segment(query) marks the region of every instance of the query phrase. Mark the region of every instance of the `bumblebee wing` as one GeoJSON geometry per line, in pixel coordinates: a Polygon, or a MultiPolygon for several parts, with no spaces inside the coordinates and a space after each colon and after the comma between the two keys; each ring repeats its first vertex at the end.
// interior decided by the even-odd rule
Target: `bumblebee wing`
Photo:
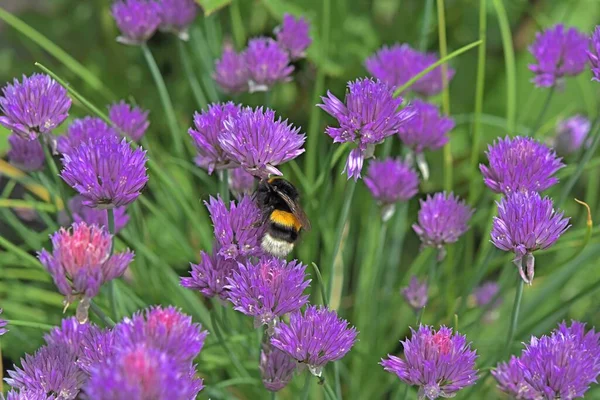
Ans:
{"type": "Polygon", "coordinates": [[[309,220],[305,213],[299,204],[293,200],[286,194],[282,192],[276,188],[274,188],[275,191],[282,200],[287,204],[290,209],[292,213],[300,222],[304,230],[308,231],[312,228],[309,220]]]}

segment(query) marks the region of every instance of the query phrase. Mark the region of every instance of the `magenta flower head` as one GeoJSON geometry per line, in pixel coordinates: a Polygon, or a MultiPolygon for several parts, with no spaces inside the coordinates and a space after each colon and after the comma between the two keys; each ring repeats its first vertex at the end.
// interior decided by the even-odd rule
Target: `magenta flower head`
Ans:
{"type": "Polygon", "coordinates": [[[591,122],[585,117],[581,115],[575,115],[575,116],[559,122],[556,128],[556,134],[553,140],[553,147],[559,156],[565,156],[576,152],[583,146],[591,127],[591,122]]]}
{"type": "Polygon", "coordinates": [[[117,132],[100,118],[94,117],[85,117],[81,119],[76,119],[72,121],[67,130],[66,136],[59,136],[57,143],[57,150],[62,154],[70,152],[81,144],[89,141],[98,139],[109,136],[117,136],[117,132]]]}
{"type": "Polygon", "coordinates": [[[235,310],[254,317],[254,324],[256,328],[267,324],[267,332],[272,335],[274,327],[280,318],[287,314],[298,310],[308,302],[308,295],[303,294],[310,282],[305,273],[306,266],[296,261],[287,262],[275,257],[263,257],[255,263],[249,261],[244,264],[240,263],[237,271],[234,270],[231,277],[227,277],[228,284],[226,288],[228,292],[227,298],[233,305],[235,310]]]}
{"type": "Polygon", "coordinates": [[[354,327],[349,327],[347,321],[339,318],[336,312],[323,307],[317,307],[309,305],[303,315],[301,311],[296,311],[291,314],[289,324],[281,323],[275,327],[275,334],[271,339],[271,344],[286,353],[297,361],[308,366],[310,372],[316,376],[321,376],[323,367],[329,362],[336,361],[344,357],[355,343],[358,333],[354,327]]]}
{"type": "Polygon", "coordinates": [[[564,25],[558,24],[553,27],[536,34],[536,39],[529,49],[536,60],[538,64],[530,64],[529,69],[536,75],[531,81],[538,87],[542,87],[563,86],[563,77],[579,75],[585,68],[589,43],[588,37],[574,28],[565,29],[564,25]]]}
{"type": "Polygon", "coordinates": [[[44,74],[34,74],[29,77],[23,75],[22,82],[14,79],[13,84],[7,84],[2,90],[2,96],[0,96],[0,110],[4,116],[0,116],[0,124],[25,139],[32,140],[37,138],[39,134],[46,134],[52,131],[66,119],[71,105],[71,100],[67,94],[67,90],[53,79],[44,74]]]}
{"type": "Polygon", "coordinates": [[[11,164],[20,169],[27,172],[33,172],[43,170],[45,165],[45,157],[43,148],[39,141],[35,140],[25,139],[21,136],[13,133],[9,136],[8,140],[10,147],[7,153],[8,160],[11,164]]]}
{"type": "Polygon", "coordinates": [[[239,54],[230,46],[225,46],[220,59],[215,62],[215,66],[214,79],[222,90],[227,93],[235,94],[249,91],[248,83],[250,78],[248,68],[247,68],[244,54],[239,54]]]}
{"type": "MultiPolygon", "coordinates": [[[[8,325],[7,321],[1,318],[0,319],[0,336],[1,336],[7,333],[9,331],[6,329],[7,323],[8,325]]],[[[0,308],[0,314],[2,314],[3,310],[4,309],[0,308]]]]}
{"type": "Polygon", "coordinates": [[[230,170],[229,179],[229,187],[231,191],[236,197],[240,198],[246,195],[251,195],[254,191],[256,181],[255,177],[244,169],[240,167],[230,170]]]}
{"type": "Polygon", "coordinates": [[[564,167],[561,158],[557,157],[554,151],[532,138],[519,136],[512,138],[508,137],[500,138],[488,147],[487,155],[489,162],[489,167],[482,164],[479,167],[484,178],[484,182],[493,192],[507,194],[519,191],[531,191],[542,192],[557,183],[558,179],[552,176],[560,169],[564,167]]]}
{"type": "Polygon", "coordinates": [[[438,249],[438,260],[445,258],[445,244],[456,242],[468,229],[468,223],[474,211],[473,209],[457,196],[452,193],[448,195],[445,193],[436,193],[432,196],[428,195],[425,201],[420,199],[421,207],[418,214],[418,223],[411,226],[421,240],[423,247],[433,247],[438,249]]]}
{"type": "Polygon", "coordinates": [[[387,372],[394,373],[404,382],[409,385],[419,386],[418,399],[432,399],[452,397],[463,388],[474,385],[477,379],[477,371],[475,367],[476,351],[472,350],[464,335],[453,334],[451,329],[443,326],[436,332],[433,327],[421,325],[416,332],[411,327],[412,337],[402,342],[404,349],[404,359],[390,355],[380,363],[387,372]]]}
{"type": "Polygon", "coordinates": [[[588,57],[591,67],[591,71],[593,76],[592,80],[600,81],[600,26],[596,26],[591,39],[592,50],[587,52],[588,57]]]}
{"type": "Polygon", "coordinates": [[[348,88],[344,104],[338,98],[328,91],[327,97],[321,97],[323,104],[316,105],[338,120],[340,127],[336,128],[330,126],[326,128],[326,133],[333,139],[334,143],[353,142],[357,147],[351,151],[344,170],[348,172],[348,178],[360,179],[364,159],[372,157],[375,145],[380,143],[387,137],[397,133],[401,126],[415,115],[411,108],[407,108],[397,111],[403,101],[401,97],[394,98],[392,89],[386,84],[378,80],[363,78],[347,84],[348,88]]]}
{"type": "MultiPolygon", "coordinates": [[[[83,222],[89,225],[96,225],[108,229],[108,210],[89,207],[83,204],[85,200],[82,196],[77,195],[68,201],[68,206],[73,216],[73,222],[83,222]]],[[[115,234],[121,231],[127,224],[129,220],[125,207],[118,207],[114,209],[115,234]]]]}
{"type": "Polygon", "coordinates": [[[290,59],[288,53],[277,42],[272,39],[263,37],[250,39],[247,47],[243,54],[246,65],[249,75],[249,92],[268,91],[272,86],[279,82],[286,82],[291,80],[291,74],[295,68],[290,64],[290,59]]]}
{"type": "MultiPolygon", "coordinates": [[[[374,77],[394,87],[400,87],[406,83],[412,78],[439,60],[435,53],[423,53],[413,49],[407,44],[396,44],[391,47],[384,46],[364,62],[368,72],[374,77]]],[[[408,89],[425,96],[432,96],[441,92],[443,88],[442,71],[441,67],[437,67],[425,75],[417,81],[408,89]]],[[[451,80],[455,72],[452,68],[447,68],[447,83],[451,80]]]]}
{"type": "Polygon", "coordinates": [[[290,382],[297,367],[297,362],[286,353],[268,344],[263,346],[261,351],[259,368],[261,373],[262,381],[266,389],[272,392],[276,392],[282,390],[290,382]]]}
{"type": "Polygon", "coordinates": [[[297,128],[280,118],[276,120],[274,111],[268,108],[259,107],[254,109],[245,106],[237,115],[231,117],[224,122],[225,128],[219,137],[220,146],[227,156],[237,165],[241,166],[248,172],[262,179],[270,174],[282,175],[277,166],[297,157],[305,151],[302,147],[305,141],[305,135],[299,133],[301,128],[297,128]]]}
{"type": "Polygon", "coordinates": [[[220,249],[215,248],[212,255],[205,252],[201,252],[201,261],[197,264],[191,263],[190,277],[182,277],[180,281],[181,286],[190,289],[199,291],[206,297],[211,298],[217,296],[223,300],[227,300],[227,290],[225,287],[227,284],[227,277],[232,276],[233,271],[237,269],[238,265],[236,261],[232,259],[226,259],[218,254],[220,249]]]}
{"type": "Polygon", "coordinates": [[[367,175],[364,180],[365,184],[375,199],[384,206],[393,204],[400,201],[408,201],[418,193],[419,179],[417,173],[408,163],[398,159],[389,158],[383,161],[371,161],[368,170],[367,175]]]}
{"type": "Polygon", "coordinates": [[[118,207],[127,205],[134,201],[141,193],[148,180],[145,164],[147,160],[146,152],[140,148],[132,149],[126,139],[121,140],[115,136],[108,136],[80,144],[76,149],[64,155],[62,160],[64,168],[61,173],[63,180],[84,197],[84,205],[101,209],[118,207]]]}
{"type": "Polygon", "coordinates": [[[289,14],[284,14],[282,24],[275,29],[275,32],[278,44],[289,53],[291,59],[294,60],[304,58],[306,50],[313,41],[309,35],[309,22],[303,17],[296,18],[289,14]]]}
{"type": "Polygon", "coordinates": [[[511,195],[502,199],[498,205],[498,216],[494,217],[491,235],[491,240],[494,245],[501,250],[514,252],[515,256],[512,262],[518,267],[520,275],[526,283],[531,284],[534,276],[534,261],[533,251],[547,249],[554,244],[558,239],[570,226],[568,217],[564,219],[563,212],[554,211],[552,199],[546,197],[542,198],[537,192],[516,192],[511,195]]]}
{"type": "Polygon", "coordinates": [[[121,33],[117,40],[119,43],[130,45],[140,45],[146,42],[155,32],[161,22],[160,8],[157,2],[150,0],[118,0],[113,3],[111,9],[112,15],[121,33]]]}
{"type": "Polygon", "coordinates": [[[95,225],[90,226],[84,223],[74,223],[69,231],[62,228],[51,237],[54,252],[50,253],[44,249],[37,256],[51,275],[60,293],[64,294],[66,306],[78,298],[82,299],[77,308],[77,317],[82,323],[86,321],[90,299],[97,295],[101,285],[122,275],[134,256],[133,252],[128,250],[124,252],[111,255],[112,237],[106,230],[95,225]]]}
{"type": "Polygon", "coordinates": [[[111,121],[117,128],[121,134],[138,143],[144,135],[150,124],[148,120],[148,112],[136,106],[132,106],[122,101],[109,106],[109,117],[111,121]]]}
{"type": "Polygon", "coordinates": [[[412,276],[409,285],[401,290],[402,295],[409,306],[415,311],[419,311],[427,305],[428,299],[428,285],[426,280],[420,281],[416,276],[412,276]]]}
{"type": "Polygon", "coordinates": [[[235,117],[240,113],[241,107],[231,102],[212,104],[208,106],[208,110],[201,113],[196,112],[194,115],[194,127],[189,129],[188,132],[191,137],[198,152],[196,159],[196,164],[202,168],[206,169],[210,175],[216,169],[221,169],[230,167],[232,162],[222,149],[219,140],[219,136],[225,128],[225,122],[231,117],[235,117]]]}
{"type": "Polygon", "coordinates": [[[198,10],[198,6],[194,0],[160,0],[158,3],[159,13],[161,21],[159,28],[162,31],[171,32],[177,35],[181,40],[189,40],[188,28],[196,18],[198,10]]]}

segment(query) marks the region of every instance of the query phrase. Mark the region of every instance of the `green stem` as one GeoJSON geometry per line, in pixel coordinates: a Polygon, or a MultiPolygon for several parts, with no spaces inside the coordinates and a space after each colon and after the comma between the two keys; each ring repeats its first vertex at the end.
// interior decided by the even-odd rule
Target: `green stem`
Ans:
{"type": "Polygon", "coordinates": [[[228,170],[221,170],[223,171],[219,171],[219,192],[224,203],[228,206],[230,199],[230,194],[228,178],[229,174],[228,175],[228,170]]]}
{"type": "Polygon", "coordinates": [[[111,327],[115,326],[115,322],[103,312],[97,304],[96,304],[92,301],[90,301],[90,308],[95,315],[103,322],[105,326],[110,327],[111,327]]]}
{"type": "MultiPolygon", "coordinates": [[[[516,66],[514,49],[513,44],[513,39],[510,27],[510,23],[502,0],[493,0],[494,7],[496,12],[501,33],[505,64],[506,74],[506,88],[507,92],[506,99],[506,111],[507,129],[509,133],[514,133],[516,118],[516,109],[517,105],[516,92],[516,66]]],[[[486,1],[482,0],[480,3],[484,9],[486,1]]]]}
{"type": "Polygon", "coordinates": [[[555,86],[552,86],[549,90],[548,94],[540,112],[535,122],[532,127],[531,132],[531,136],[536,137],[538,131],[542,123],[543,118],[547,111],[551,102],[553,95],[555,92],[555,86]]]}
{"type": "Polygon", "coordinates": [[[394,224],[393,231],[396,234],[392,236],[391,240],[393,240],[394,245],[391,250],[390,259],[389,257],[390,263],[387,264],[387,272],[384,284],[384,293],[387,297],[389,295],[396,281],[400,264],[404,239],[405,237],[406,229],[405,225],[408,208],[408,202],[402,202],[399,206],[396,212],[397,214],[394,224]]]}
{"type": "MultiPolygon", "coordinates": [[[[64,193],[62,182],[59,173],[56,163],[50,152],[49,146],[45,144],[42,136],[40,134],[39,139],[40,144],[43,148],[46,161],[51,172],[52,178],[55,184],[57,192],[63,204],[63,207],[71,221],[73,220],[73,216],[71,211],[68,206],[68,202],[64,193]]],[[[49,194],[51,198],[51,202],[55,204],[58,211],[59,207],[58,204],[57,199],[52,200],[52,194],[49,189],[49,194]]],[[[58,213],[57,216],[58,219],[58,213]]]]}
{"type": "Polygon", "coordinates": [[[183,67],[191,89],[193,95],[197,104],[200,109],[205,109],[208,103],[206,97],[194,72],[188,51],[186,47],[186,43],[181,40],[177,40],[177,45],[183,67]]]}
{"type": "MultiPolygon", "coordinates": [[[[110,300],[111,310],[112,315],[115,320],[119,320],[118,308],[117,301],[117,290],[115,282],[115,279],[108,282],[109,300],[110,300]]],[[[114,254],[115,238],[115,231],[114,208],[108,208],[107,210],[108,230],[112,236],[111,240],[112,240],[110,255],[114,254]]]]}
{"type": "Polygon", "coordinates": [[[427,50],[428,38],[428,33],[430,26],[431,22],[431,18],[433,11],[433,0],[426,0],[424,11],[423,22],[421,28],[419,48],[423,52],[427,50]]]}
{"type": "Polygon", "coordinates": [[[8,326],[9,329],[12,324],[12,326],[16,326],[32,328],[38,329],[46,331],[50,330],[54,328],[54,326],[42,323],[33,322],[29,321],[17,320],[9,319],[7,320],[8,326]]]}
{"type": "Polygon", "coordinates": [[[245,32],[240,10],[239,5],[239,0],[232,0],[229,8],[233,35],[235,42],[236,48],[239,52],[244,46],[245,42],[245,32]]]}
{"type": "Polygon", "coordinates": [[[507,337],[506,345],[506,349],[510,355],[510,353],[512,342],[514,338],[515,332],[517,328],[519,315],[521,304],[523,292],[524,282],[522,278],[517,275],[518,279],[518,285],[516,289],[515,297],[512,311],[510,324],[507,337]]]}
{"type": "MultiPolygon", "coordinates": [[[[443,58],[447,57],[446,23],[445,22],[445,9],[444,0],[437,0],[438,22],[439,47],[440,57],[443,58]]],[[[451,192],[453,185],[453,158],[451,148],[451,143],[449,140],[443,149],[444,181],[444,190],[451,192]]],[[[442,84],[443,88],[442,95],[442,107],[443,111],[446,115],[450,115],[450,102],[447,71],[448,73],[448,67],[445,63],[441,65],[442,79],[442,84]]]]}
{"type": "MultiPolygon", "coordinates": [[[[342,392],[340,375],[339,366],[339,361],[334,363],[333,367],[334,369],[335,391],[335,396],[332,398],[335,399],[341,400],[342,398],[342,392]]],[[[333,391],[329,388],[332,394],[333,394],[333,391]]],[[[326,385],[328,385],[327,382],[326,385]]]]}
{"type": "Polygon", "coordinates": [[[239,360],[235,354],[228,345],[224,339],[221,332],[220,325],[216,316],[216,310],[212,310],[214,311],[210,313],[213,327],[213,331],[216,336],[218,341],[228,355],[231,361],[240,374],[245,377],[249,377],[250,376],[239,360]]]}
{"type": "Polygon", "coordinates": [[[328,380],[325,380],[323,385],[326,393],[331,400],[337,400],[335,399],[342,400],[341,393],[337,392],[334,392],[333,390],[327,381],[328,380]]]}
{"type": "Polygon", "coordinates": [[[177,154],[183,155],[183,143],[175,114],[173,105],[163,78],[152,54],[146,43],[141,45],[141,47],[145,58],[156,85],[167,119],[167,122],[170,130],[177,154]]]}
{"type": "Polygon", "coordinates": [[[311,375],[307,370],[305,373],[305,381],[302,392],[301,396],[301,400],[307,400],[309,395],[311,383],[311,375]]]}

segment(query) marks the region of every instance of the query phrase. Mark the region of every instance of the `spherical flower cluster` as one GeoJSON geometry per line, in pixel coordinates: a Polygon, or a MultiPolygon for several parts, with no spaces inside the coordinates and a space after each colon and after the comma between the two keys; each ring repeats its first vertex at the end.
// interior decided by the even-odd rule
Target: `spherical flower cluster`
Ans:
{"type": "Polygon", "coordinates": [[[10,147],[7,156],[11,164],[20,169],[27,172],[33,172],[43,170],[45,163],[45,157],[42,145],[38,140],[33,140],[25,139],[21,136],[16,134],[11,134],[8,139],[10,147]]]}
{"type": "Polygon", "coordinates": [[[426,280],[420,281],[416,276],[412,276],[409,285],[401,290],[402,295],[409,306],[415,311],[419,311],[424,308],[427,304],[428,300],[428,285],[426,280]]]}
{"type": "Polygon", "coordinates": [[[420,153],[426,150],[436,150],[444,146],[449,141],[448,134],[455,126],[452,118],[442,116],[437,106],[417,99],[410,103],[416,115],[399,128],[398,135],[404,144],[410,148],[416,153],[420,153]]]}
{"type": "Polygon", "coordinates": [[[278,44],[289,53],[291,59],[294,60],[305,57],[305,50],[309,47],[312,42],[309,32],[310,27],[308,22],[304,17],[295,18],[289,14],[284,14],[282,24],[274,30],[275,32],[278,44]]]}
{"type": "MultiPolygon", "coordinates": [[[[88,225],[96,225],[108,229],[108,210],[95,208],[84,205],[84,197],[77,195],[68,201],[68,206],[73,217],[73,222],[84,222],[88,225]]],[[[115,234],[120,232],[127,224],[129,220],[125,207],[116,207],[113,211],[115,234]]],[[[67,221],[62,225],[69,225],[72,221],[67,221]]]]}
{"type": "Polygon", "coordinates": [[[327,97],[322,97],[323,104],[317,105],[339,121],[340,128],[328,126],[325,132],[333,139],[334,143],[341,143],[352,142],[358,146],[351,151],[347,160],[345,170],[348,174],[348,178],[358,179],[361,175],[362,166],[365,158],[370,158],[373,154],[375,145],[382,142],[385,138],[398,132],[401,126],[413,117],[414,113],[411,108],[398,110],[403,101],[400,97],[394,98],[392,90],[388,85],[378,80],[366,79],[359,79],[354,82],[349,82],[345,100],[345,104],[329,91],[327,97]]]}
{"type": "Polygon", "coordinates": [[[244,53],[244,58],[249,76],[249,92],[266,91],[276,83],[289,81],[294,68],[290,63],[290,59],[288,54],[274,39],[259,37],[250,40],[247,48],[244,53]]]}
{"type": "Polygon", "coordinates": [[[46,134],[51,132],[67,118],[71,104],[71,100],[67,95],[67,90],[46,74],[34,74],[29,77],[24,75],[21,83],[15,78],[13,84],[7,84],[2,90],[2,96],[0,96],[0,111],[5,115],[0,117],[0,124],[26,140],[35,140],[39,134],[46,134]]]}
{"type": "Polygon", "coordinates": [[[122,35],[117,38],[118,42],[129,45],[140,45],[146,42],[155,32],[161,23],[160,7],[157,2],[149,0],[116,0],[111,7],[112,15],[122,35]]]}
{"type": "Polygon", "coordinates": [[[398,159],[389,158],[383,161],[374,161],[370,162],[367,174],[364,180],[365,184],[375,199],[382,205],[391,205],[400,201],[408,201],[418,193],[419,179],[415,170],[408,163],[398,159]]]}
{"type": "Polygon", "coordinates": [[[139,142],[144,135],[150,124],[148,120],[148,112],[136,106],[131,106],[123,101],[109,106],[109,117],[111,121],[116,127],[121,135],[123,135],[136,142],[139,142]]]}
{"type": "Polygon", "coordinates": [[[189,40],[188,28],[196,18],[198,10],[198,4],[193,0],[159,0],[158,5],[159,15],[161,20],[159,28],[162,31],[171,32],[177,35],[181,40],[189,40]]]}
{"type": "Polygon", "coordinates": [[[412,337],[402,342],[404,349],[404,358],[388,355],[388,359],[382,359],[381,364],[387,372],[396,374],[402,381],[409,385],[415,385],[419,387],[419,399],[436,399],[440,397],[453,397],[459,390],[475,384],[477,377],[477,371],[475,367],[476,351],[472,350],[464,335],[453,334],[451,329],[443,326],[436,332],[432,327],[421,325],[416,332],[411,327],[412,337]]]}
{"type": "Polygon", "coordinates": [[[591,66],[591,70],[593,77],[592,79],[596,81],[600,81],[600,26],[596,26],[591,39],[592,50],[587,52],[588,58],[591,66]]]}
{"type": "Polygon", "coordinates": [[[238,266],[237,262],[232,259],[226,259],[220,255],[218,246],[216,246],[212,255],[202,251],[200,255],[201,259],[198,264],[191,263],[190,277],[182,277],[180,282],[183,287],[194,290],[198,290],[206,297],[211,298],[217,296],[223,300],[227,300],[227,277],[232,276],[233,271],[237,270],[238,266]]]}
{"type": "Polygon", "coordinates": [[[94,141],[107,136],[117,136],[117,132],[100,118],[94,117],[85,117],[81,119],[76,119],[72,121],[67,130],[67,135],[58,137],[57,145],[57,149],[62,155],[70,152],[78,147],[83,143],[94,141]]]}
{"type": "Polygon", "coordinates": [[[272,392],[276,392],[284,388],[290,382],[297,367],[297,361],[295,360],[286,353],[268,344],[263,346],[261,351],[259,368],[261,373],[262,381],[266,389],[272,392]]]}
{"type": "Polygon", "coordinates": [[[585,117],[581,115],[575,115],[575,116],[559,122],[556,128],[556,135],[553,140],[553,147],[559,156],[566,156],[575,153],[583,146],[591,127],[591,122],[585,117]]]}
{"type": "Polygon", "coordinates": [[[249,75],[245,60],[244,54],[237,53],[231,46],[224,47],[220,60],[219,58],[215,63],[215,67],[214,78],[218,85],[224,92],[233,94],[245,92],[249,90],[248,82],[249,80],[249,75]]]}

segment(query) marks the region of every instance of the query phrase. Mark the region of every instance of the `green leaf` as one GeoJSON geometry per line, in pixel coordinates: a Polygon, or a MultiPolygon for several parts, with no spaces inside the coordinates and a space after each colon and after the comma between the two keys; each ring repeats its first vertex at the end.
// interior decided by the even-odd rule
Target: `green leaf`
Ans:
{"type": "Polygon", "coordinates": [[[199,4],[202,8],[204,12],[205,16],[211,15],[213,13],[223,8],[231,3],[231,0],[196,0],[197,4],[199,4]]]}

